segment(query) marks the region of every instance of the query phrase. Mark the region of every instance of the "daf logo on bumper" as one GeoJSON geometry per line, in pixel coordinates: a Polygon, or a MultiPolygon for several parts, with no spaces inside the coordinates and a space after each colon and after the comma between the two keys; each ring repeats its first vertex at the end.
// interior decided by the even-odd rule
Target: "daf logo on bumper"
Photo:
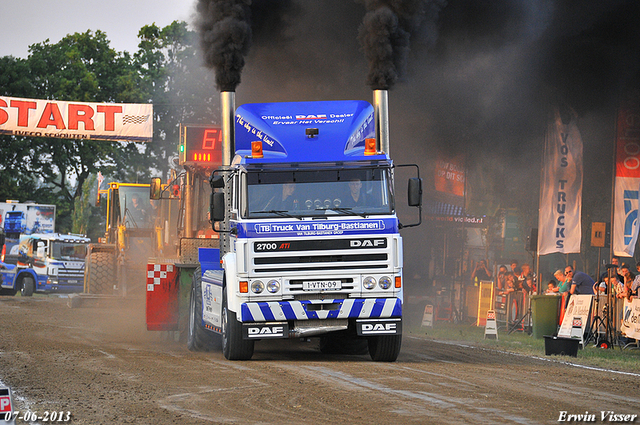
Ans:
{"type": "Polygon", "coordinates": [[[351,240],[350,243],[350,247],[385,247],[386,245],[386,239],[363,239],[361,240],[351,240]]]}
{"type": "Polygon", "coordinates": [[[385,333],[388,332],[395,332],[397,328],[396,323],[388,323],[384,324],[379,323],[375,324],[362,324],[362,330],[364,333],[379,332],[385,333]]]}
{"type": "Polygon", "coordinates": [[[359,336],[378,335],[394,335],[402,333],[402,323],[400,318],[391,318],[389,319],[359,320],[356,322],[357,326],[357,332],[359,336]]]}
{"type": "Polygon", "coordinates": [[[289,330],[286,322],[282,323],[258,324],[247,324],[243,325],[243,339],[256,339],[279,338],[287,338],[289,330]]]}

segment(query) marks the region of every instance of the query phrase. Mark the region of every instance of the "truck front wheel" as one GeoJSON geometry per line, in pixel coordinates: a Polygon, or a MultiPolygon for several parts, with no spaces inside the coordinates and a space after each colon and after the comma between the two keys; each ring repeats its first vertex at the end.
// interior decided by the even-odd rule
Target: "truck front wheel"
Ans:
{"type": "Polygon", "coordinates": [[[189,325],[187,341],[187,346],[190,351],[209,351],[219,346],[219,336],[205,329],[203,325],[202,311],[201,269],[199,265],[193,274],[192,285],[189,308],[189,325]]]}
{"type": "Polygon", "coordinates": [[[227,306],[226,296],[223,297],[222,318],[222,343],[224,356],[229,360],[250,360],[254,351],[254,340],[244,340],[242,334],[242,324],[236,320],[236,313],[229,310],[227,306]]]}
{"type": "Polygon", "coordinates": [[[35,288],[35,282],[32,276],[24,276],[22,280],[21,289],[20,288],[21,296],[28,297],[32,296],[34,292],[35,288]]]}
{"type": "Polygon", "coordinates": [[[368,340],[369,353],[373,361],[377,361],[392,362],[396,360],[400,352],[402,340],[402,334],[398,335],[388,335],[369,337],[368,340]]]}

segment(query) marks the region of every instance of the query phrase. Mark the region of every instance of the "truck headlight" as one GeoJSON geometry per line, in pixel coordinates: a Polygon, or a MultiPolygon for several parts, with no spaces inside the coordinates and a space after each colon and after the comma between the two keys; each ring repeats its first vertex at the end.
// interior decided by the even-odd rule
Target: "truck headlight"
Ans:
{"type": "Polygon", "coordinates": [[[366,289],[370,290],[374,288],[376,285],[376,281],[374,277],[368,276],[363,281],[363,285],[366,289]]]}
{"type": "Polygon", "coordinates": [[[253,282],[252,281],[251,288],[252,292],[256,293],[257,294],[262,293],[265,287],[265,286],[263,282],[258,280],[253,282]]]}
{"type": "Polygon", "coordinates": [[[384,276],[379,279],[378,283],[380,287],[381,288],[386,290],[387,289],[392,286],[392,281],[390,277],[384,276]]]}
{"type": "Polygon", "coordinates": [[[280,284],[277,280],[273,279],[275,280],[270,280],[267,284],[267,290],[271,293],[275,293],[279,291],[280,289],[280,284]]]}

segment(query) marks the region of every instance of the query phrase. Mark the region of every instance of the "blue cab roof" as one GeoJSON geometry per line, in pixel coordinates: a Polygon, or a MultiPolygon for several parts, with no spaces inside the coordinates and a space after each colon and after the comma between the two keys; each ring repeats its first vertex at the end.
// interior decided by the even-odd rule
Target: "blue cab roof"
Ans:
{"type": "Polygon", "coordinates": [[[374,110],[370,103],[363,101],[320,101],[318,102],[297,102],[275,103],[245,104],[237,108],[235,119],[235,146],[236,154],[241,156],[241,163],[245,164],[319,162],[328,162],[389,159],[386,154],[364,156],[365,138],[375,138],[375,127],[374,110]],[[264,158],[251,158],[251,142],[260,140],[262,142],[264,158]],[[308,128],[318,129],[318,134],[312,137],[307,136],[306,132],[308,128]]]}

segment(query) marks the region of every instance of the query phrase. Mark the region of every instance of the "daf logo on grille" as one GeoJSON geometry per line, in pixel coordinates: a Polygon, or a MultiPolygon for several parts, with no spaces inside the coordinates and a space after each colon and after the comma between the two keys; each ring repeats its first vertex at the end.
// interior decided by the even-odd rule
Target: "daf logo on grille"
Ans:
{"type": "Polygon", "coordinates": [[[375,247],[384,246],[386,241],[386,239],[365,239],[361,240],[351,240],[350,243],[350,247],[375,247]]]}

